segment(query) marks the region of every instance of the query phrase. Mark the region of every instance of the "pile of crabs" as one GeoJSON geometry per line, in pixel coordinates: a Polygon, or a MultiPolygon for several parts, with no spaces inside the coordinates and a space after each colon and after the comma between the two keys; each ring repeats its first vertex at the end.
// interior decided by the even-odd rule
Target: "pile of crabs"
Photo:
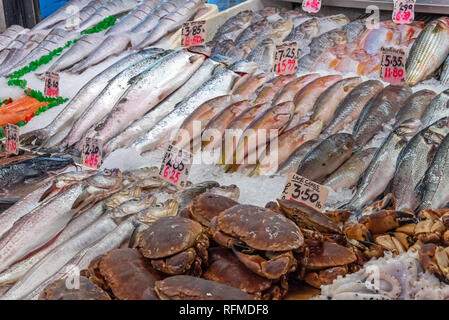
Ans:
{"type": "Polygon", "coordinates": [[[448,249],[444,246],[448,243],[449,210],[425,210],[416,216],[411,212],[396,211],[394,199],[389,196],[366,209],[357,223],[347,223],[351,213],[344,211],[329,211],[324,214],[298,202],[286,200],[268,203],[263,207],[241,204],[225,196],[209,193],[203,193],[194,198],[188,207],[175,216],[162,217],[143,230],[138,230],[134,247],[116,249],[94,259],[86,270],[81,270],[80,290],[68,290],[64,280],[57,281],[46,288],[41,295],[41,299],[206,299],[212,300],[225,299],[282,299],[288,293],[289,283],[305,283],[316,288],[330,284],[338,277],[360,270],[369,259],[382,256],[385,250],[398,254],[407,250],[418,250],[425,269],[445,279],[449,279],[448,249]]]}

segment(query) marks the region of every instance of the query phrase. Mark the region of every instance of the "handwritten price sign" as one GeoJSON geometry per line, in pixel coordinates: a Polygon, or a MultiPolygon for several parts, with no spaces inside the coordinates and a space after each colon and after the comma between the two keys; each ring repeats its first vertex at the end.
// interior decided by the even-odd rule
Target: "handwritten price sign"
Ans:
{"type": "Polygon", "coordinates": [[[186,185],[192,163],[191,162],[192,157],[190,153],[184,150],[177,148],[170,144],[167,149],[165,153],[159,173],[160,177],[174,185],[184,188],[186,185]]]}
{"type": "Polygon", "coordinates": [[[310,13],[316,13],[320,11],[321,5],[321,0],[303,0],[302,3],[302,10],[307,12],[310,13]]]}
{"type": "Polygon", "coordinates": [[[11,124],[6,124],[6,153],[11,154],[16,154],[16,156],[19,152],[19,127],[15,125],[11,124]]]}
{"type": "Polygon", "coordinates": [[[102,156],[102,145],[98,139],[96,139],[86,138],[83,145],[82,164],[83,166],[95,169],[97,169],[101,166],[102,156]]]}
{"type": "Polygon", "coordinates": [[[190,21],[183,24],[182,29],[181,42],[181,46],[185,47],[198,46],[203,45],[206,41],[206,21],[190,21]]]}
{"type": "Polygon", "coordinates": [[[285,42],[280,44],[276,46],[274,60],[273,72],[280,75],[291,74],[296,72],[297,64],[298,46],[297,42],[285,42]]]}
{"type": "Polygon", "coordinates": [[[290,174],[281,196],[282,199],[294,200],[302,203],[317,210],[322,211],[325,205],[328,195],[328,189],[325,187],[313,181],[299,175],[294,172],[290,173],[290,174]]]}
{"type": "Polygon", "coordinates": [[[395,0],[394,3],[394,8],[392,16],[392,19],[395,23],[400,24],[409,24],[414,21],[414,8],[416,0],[395,0]]]}
{"type": "Polygon", "coordinates": [[[59,95],[59,75],[58,73],[50,72],[46,72],[45,79],[45,83],[44,92],[47,97],[58,97],[59,95]]]}
{"type": "Polygon", "coordinates": [[[405,81],[405,71],[406,57],[405,52],[401,49],[396,49],[392,47],[388,48],[382,47],[381,50],[382,55],[381,62],[380,75],[381,79],[392,84],[399,84],[405,81]]]}

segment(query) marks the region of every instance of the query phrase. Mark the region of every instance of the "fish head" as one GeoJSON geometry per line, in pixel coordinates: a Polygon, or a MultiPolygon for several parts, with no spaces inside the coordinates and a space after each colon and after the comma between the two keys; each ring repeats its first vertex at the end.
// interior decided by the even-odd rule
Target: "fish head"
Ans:
{"type": "Polygon", "coordinates": [[[232,22],[238,26],[245,26],[252,21],[253,15],[253,11],[249,10],[245,10],[240,12],[235,16],[235,20],[232,22]]]}
{"type": "Polygon", "coordinates": [[[413,136],[421,129],[422,125],[421,120],[417,119],[412,118],[412,119],[405,120],[401,125],[397,127],[394,131],[395,134],[404,139],[407,140],[413,136]]]}
{"type": "Polygon", "coordinates": [[[258,67],[256,63],[244,59],[240,59],[231,64],[228,68],[236,73],[240,74],[241,75],[248,74],[252,74],[256,71],[258,67]]]}
{"type": "Polygon", "coordinates": [[[202,46],[197,46],[189,47],[187,50],[190,52],[199,54],[203,55],[207,58],[209,58],[211,54],[212,50],[212,47],[208,45],[204,45],[202,46]]]}
{"type": "Polygon", "coordinates": [[[297,27],[304,33],[305,33],[311,38],[315,37],[319,35],[319,23],[318,19],[314,18],[308,20],[297,27]]]}
{"type": "Polygon", "coordinates": [[[281,19],[276,21],[271,24],[271,29],[272,29],[274,33],[280,32],[281,33],[288,33],[292,30],[293,26],[293,24],[292,20],[288,18],[289,19],[281,19]]]}
{"type": "Polygon", "coordinates": [[[85,180],[86,184],[97,188],[104,189],[119,189],[122,185],[122,179],[123,177],[121,171],[118,169],[105,169],[98,172],[85,180]]]}
{"type": "Polygon", "coordinates": [[[236,201],[239,199],[240,194],[240,190],[238,186],[234,184],[230,184],[232,185],[224,186],[220,186],[212,188],[209,192],[214,194],[224,196],[232,199],[236,201]]]}

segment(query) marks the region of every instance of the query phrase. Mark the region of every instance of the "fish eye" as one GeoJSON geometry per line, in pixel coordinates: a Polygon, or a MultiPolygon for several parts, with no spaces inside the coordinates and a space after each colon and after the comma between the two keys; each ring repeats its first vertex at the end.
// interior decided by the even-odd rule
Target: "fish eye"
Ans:
{"type": "Polygon", "coordinates": [[[112,174],[112,171],[108,169],[106,169],[103,171],[104,175],[108,175],[108,176],[112,174]]]}

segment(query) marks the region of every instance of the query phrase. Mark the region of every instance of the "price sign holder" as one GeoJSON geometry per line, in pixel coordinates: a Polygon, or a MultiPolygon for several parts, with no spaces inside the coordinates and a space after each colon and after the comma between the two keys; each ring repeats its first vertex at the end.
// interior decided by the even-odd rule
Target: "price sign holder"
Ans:
{"type": "Polygon", "coordinates": [[[293,41],[291,42],[284,42],[276,46],[274,58],[274,63],[272,71],[277,74],[280,75],[292,74],[296,72],[297,67],[298,47],[297,42],[293,41]]]}
{"type": "Polygon", "coordinates": [[[58,97],[59,95],[59,82],[60,78],[58,73],[52,72],[46,72],[45,77],[45,81],[44,94],[48,97],[58,97]]]}
{"type": "Polygon", "coordinates": [[[414,8],[416,0],[394,0],[394,8],[392,16],[392,19],[395,23],[400,24],[409,24],[413,22],[414,20],[414,8]]]}
{"type": "Polygon", "coordinates": [[[381,49],[381,57],[380,78],[384,81],[394,85],[403,83],[405,80],[405,73],[406,55],[404,50],[391,47],[387,48],[383,47],[381,49]]]}
{"type": "Polygon", "coordinates": [[[181,42],[181,47],[187,47],[204,45],[206,41],[206,20],[200,21],[191,21],[187,22],[182,25],[181,42]]]}
{"type": "Polygon", "coordinates": [[[89,168],[97,169],[101,166],[102,158],[102,146],[101,142],[97,139],[87,138],[85,138],[83,146],[82,159],[82,165],[89,168]]]}
{"type": "Polygon", "coordinates": [[[11,154],[15,154],[16,156],[19,152],[19,127],[16,125],[10,124],[6,124],[6,153],[11,154]]]}
{"type": "Polygon", "coordinates": [[[294,172],[289,174],[288,179],[281,196],[282,199],[292,200],[297,201],[317,210],[322,212],[324,208],[329,192],[327,188],[313,181],[301,176],[294,172]]]}
{"type": "Polygon", "coordinates": [[[302,10],[309,13],[315,13],[319,12],[321,7],[322,1],[320,0],[303,0],[302,3],[302,10]]]}
{"type": "Polygon", "coordinates": [[[188,177],[190,173],[190,169],[192,165],[192,155],[187,151],[180,149],[169,144],[164,156],[161,167],[160,166],[159,176],[164,180],[178,187],[185,188],[187,183],[188,177]]]}

